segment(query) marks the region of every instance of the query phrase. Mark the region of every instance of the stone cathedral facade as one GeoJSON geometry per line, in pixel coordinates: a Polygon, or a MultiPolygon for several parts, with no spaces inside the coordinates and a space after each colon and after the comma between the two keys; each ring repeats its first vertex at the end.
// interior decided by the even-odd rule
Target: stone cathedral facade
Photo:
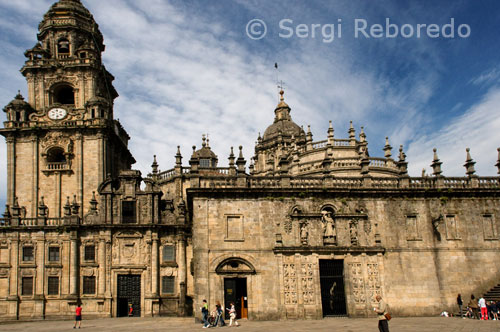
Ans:
{"type": "Polygon", "coordinates": [[[28,84],[27,102],[19,93],[4,109],[6,120],[0,131],[7,143],[7,205],[0,221],[0,320],[72,318],[76,304],[82,304],[87,317],[126,316],[131,306],[139,317],[166,315],[200,315],[197,309],[205,297],[212,308],[218,300],[226,306],[235,301],[239,316],[251,319],[275,319],[320,318],[326,316],[370,317],[377,293],[389,302],[394,315],[429,315],[454,308],[456,293],[481,295],[500,282],[499,239],[500,177],[477,177],[469,149],[465,151],[465,177],[444,177],[436,150],[432,161],[433,175],[410,178],[402,145],[395,156],[387,139],[383,157],[371,157],[363,127],[357,136],[352,122],[346,138],[337,138],[331,122],[325,140],[314,141],[312,133],[294,123],[282,90],[274,121],[257,140],[254,156],[248,165],[241,150],[230,149],[228,167],[218,167],[218,159],[205,136],[200,149],[193,148],[187,167],[178,148],[173,169],[160,172],[155,157],[150,174],[144,175],[130,167],[135,161],[127,147],[129,136],[114,116],[113,102],[118,95],[102,62],[103,37],[90,12],[77,0],[60,0],[49,9],[39,26],[38,43],[25,52],[26,61],[21,71],[28,84]]]}

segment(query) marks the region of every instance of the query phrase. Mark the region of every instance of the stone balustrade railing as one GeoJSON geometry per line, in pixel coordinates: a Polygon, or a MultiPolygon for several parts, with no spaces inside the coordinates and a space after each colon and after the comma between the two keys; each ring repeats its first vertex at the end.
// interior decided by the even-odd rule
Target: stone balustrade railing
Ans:
{"type": "Polygon", "coordinates": [[[500,177],[479,177],[473,178],[465,177],[461,178],[457,177],[450,178],[424,177],[417,177],[413,178],[409,177],[315,177],[261,176],[249,176],[239,177],[235,176],[225,177],[211,177],[197,177],[195,181],[191,180],[191,187],[208,188],[275,188],[306,188],[310,189],[321,188],[321,189],[330,188],[388,189],[468,189],[478,188],[495,189],[500,189],[500,177]]]}

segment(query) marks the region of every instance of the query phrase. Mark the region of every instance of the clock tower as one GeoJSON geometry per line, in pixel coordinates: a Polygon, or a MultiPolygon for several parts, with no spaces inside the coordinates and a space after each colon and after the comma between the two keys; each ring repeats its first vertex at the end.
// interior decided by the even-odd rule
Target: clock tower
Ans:
{"type": "Polygon", "coordinates": [[[77,0],[60,0],[50,8],[39,25],[38,41],[35,46],[24,53],[27,59],[21,71],[28,83],[28,97],[26,102],[20,92],[4,109],[8,118],[0,132],[6,138],[8,179],[7,204],[18,206],[26,218],[36,218],[40,203],[48,207],[48,217],[58,218],[63,215],[63,208],[69,197],[72,203],[80,206],[79,212],[81,216],[87,211],[94,192],[107,176],[116,176],[120,170],[129,169],[135,161],[127,147],[129,137],[118,121],[113,118],[113,101],[118,95],[112,84],[114,78],[105,68],[102,62],[102,53],[105,48],[102,35],[91,13],[77,0]]]}

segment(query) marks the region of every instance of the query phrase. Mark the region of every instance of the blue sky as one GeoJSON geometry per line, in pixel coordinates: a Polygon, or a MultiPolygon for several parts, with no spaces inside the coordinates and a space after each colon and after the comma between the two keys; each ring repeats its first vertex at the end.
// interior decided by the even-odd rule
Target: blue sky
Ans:
{"type": "MultiPolygon", "coordinates": [[[[359,133],[360,125],[365,127],[371,156],[383,156],[382,148],[387,135],[396,155],[400,144],[404,145],[411,175],[420,176],[423,167],[430,173],[432,148],[436,147],[446,176],[464,176],[465,147],[470,147],[478,175],[496,176],[497,149],[499,145],[500,66],[499,17],[500,1],[293,1],[193,0],[181,1],[153,0],[82,0],[83,4],[92,12],[103,33],[106,46],[104,61],[107,68],[116,78],[114,84],[120,95],[115,104],[115,113],[131,136],[130,148],[138,162],[133,166],[146,174],[150,169],[153,154],[157,155],[162,171],[173,167],[176,146],[180,145],[186,166],[193,145],[200,146],[202,133],[209,133],[211,147],[219,157],[219,165],[226,166],[231,146],[243,145],[246,159],[251,159],[257,135],[273,122],[277,96],[275,62],[279,62],[279,78],[285,82],[285,99],[292,109],[292,117],[298,125],[310,126],[316,141],[325,139],[329,120],[333,120],[336,138],[346,138],[350,119],[359,133]],[[441,27],[453,18],[455,23],[455,38],[429,38],[425,34],[419,38],[354,38],[355,19],[365,19],[368,25],[385,24],[386,18],[396,25],[436,24],[441,27]],[[288,19],[286,26],[337,24],[341,18],[342,36],[326,44],[317,29],[315,37],[300,38],[295,34],[289,38],[279,37],[287,31],[280,28],[280,21],[288,19]],[[247,23],[256,17],[267,24],[267,35],[259,40],[250,39],[246,33],[247,23]],[[470,37],[457,37],[457,28],[461,23],[470,26],[470,37]]],[[[37,26],[53,0],[0,0],[0,72],[0,103],[5,106],[15,95],[18,89],[27,96],[27,85],[19,71],[24,61],[23,52],[36,43],[37,26]]],[[[4,201],[6,189],[6,159],[4,138],[0,144],[0,204],[4,201]]]]}

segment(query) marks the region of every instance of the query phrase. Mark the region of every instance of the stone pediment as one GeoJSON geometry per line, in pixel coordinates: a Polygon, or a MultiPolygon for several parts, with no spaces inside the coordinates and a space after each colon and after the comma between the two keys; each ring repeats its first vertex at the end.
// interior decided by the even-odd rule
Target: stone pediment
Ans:
{"type": "Polygon", "coordinates": [[[226,259],[219,264],[216,269],[216,273],[221,274],[254,274],[256,273],[255,269],[252,264],[245,260],[240,258],[233,257],[226,259]]]}
{"type": "Polygon", "coordinates": [[[119,232],[114,236],[117,238],[142,238],[143,236],[141,233],[132,231],[121,231],[123,232],[119,232]]]}

